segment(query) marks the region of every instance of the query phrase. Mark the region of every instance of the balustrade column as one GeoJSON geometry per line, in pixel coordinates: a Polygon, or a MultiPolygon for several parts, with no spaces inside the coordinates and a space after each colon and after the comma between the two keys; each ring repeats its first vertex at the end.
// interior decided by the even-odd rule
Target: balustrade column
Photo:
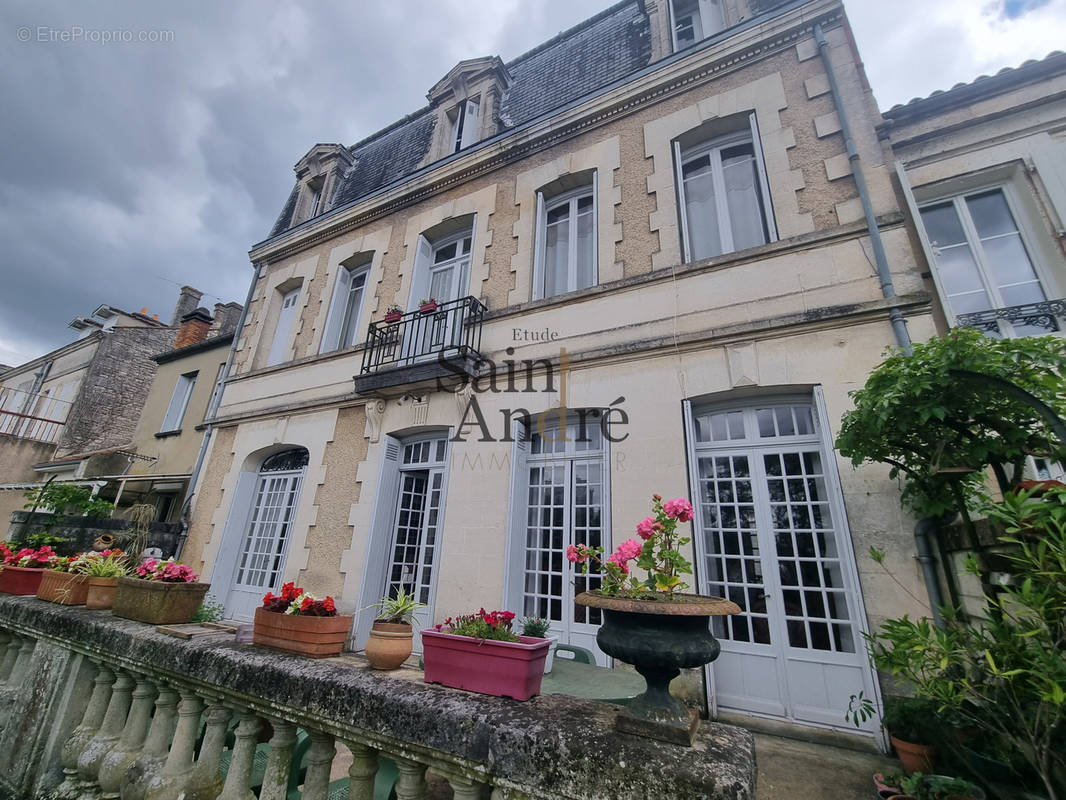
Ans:
{"type": "Polygon", "coordinates": [[[296,726],[288,721],[270,719],[274,733],[269,742],[269,755],[259,800],[284,800],[287,795],[293,748],[296,741],[296,726]]]}
{"type": "Polygon", "coordinates": [[[345,742],[353,757],[352,763],[349,769],[349,791],[348,800],[374,800],[374,788],[378,767],[378,751],[361,743],[345,742]]]}
{"type": "Polygon", "coordinates": [[[399,774],[395,788],[397,800],[426,800],[429,785],[425,781],[426,765],[402,757],[393,757],[399,774]]]}
{"type": "Polygon", "coordinates": [[[485,788],[485,784],[460,776],[447,776],[449,783],[452,787],[454,800],[481,800],[485,788]]]}
{"type": "Polygon", "coordinates": [[[322,732],[311,731],[309,734],[311,741],[307,770],[304,783],[303,800],[327,800],[329,791],[330,775],[333,761],[336,753],[336,749],[333,736],[322,732]]]}
{"type": "Polygon", "coordinates": [[[255,794],[251,791],[250,782],[261,721],[255,713],[249,710],[243,710],[238,713],[240,721],[235,732],[236,739],[229,768],[222,793],[218,796],[218,800],[255,800],[255,794]]]}
{"type": "Polygon", "coordinates": [[[6,631],[0,631],[0,684],[5,683],[10,675],[14,663],[14,659],[17,654],[17,650],[13,651],[10,660],[8,658],[8,653],[10,646],[16,639],[15,635],[6,631]]]}
{"type": "Polygon", "coordinates": [[[5,688],[17,688],[21,686],[28,672],[28,667],[36,642],[35,640],[28,637],[16,637],[19,646],[16,652],[16,657],[10,673],[8,679],[5,684],[5,688]]]}
{"type": "Polygon", "coordinates": [[[219,769],[229,723],[232,715],[231,710],[220,702],[215,702],[207,709],[205,731],[196,764],[186,789],[185,800],[212,800],[221,792],[223,781],[219,774],[219,769]]]}
{"type": "Polygon", "coordinates": [[[132,703],[119,742],[103,759],[100,764],[98,780],[102,792],[101,797],[107,800],[118,800],[122,777],[126,770],[134,761],[144,745],[151,720],[151,713],[157,692],[153,683],[146,676],[138,676],[132,696],[132,703]]]}
{"type": "Polygon", "coordinates": [[[142,800],[151,782],[158,778],[166,759],[175,729],[177,713],[178,695],[176,691],[167,685],[160,685],[155,703],[155,710],[146,741],[140,753],[121,778],[120,797],[124,800],[142,800]]]}
{"type": "Polygon", "coordinates": [[[145,795],[145,800],[176,800],[182,793],[194,767],[193,756],[198,736],[200,719],[204,709],[204,703],[193,690],[179,689],[181,700],[178,710],[178,720],[165,764],[157,777],[149,782],[145,795]]]}
{"type": "Polygon", "coordinates": [[[108,666],[94,661],[98,670],[93,685],[93,689],[81,722],[74,730],[63,746],[61,757],[64,779],[55,792],[56,800],[66,800],[76,797],[79,792],[78,783],[78,761],[82,752],[96,734],[104,718],[108,705],[115,676],[108,666]]]}
{"type": "Polygon", "coordinates": [[[104,758],[118,742],[121,735],[129,712],[134,681],[126,671],[116,670],[117,677],[113,685],[106,713],[98,731],[85,747],[78,759],[79,785],[79,800],[96,800],[100,794],[100,788],[97,782],[100,766],[104,758]]]}

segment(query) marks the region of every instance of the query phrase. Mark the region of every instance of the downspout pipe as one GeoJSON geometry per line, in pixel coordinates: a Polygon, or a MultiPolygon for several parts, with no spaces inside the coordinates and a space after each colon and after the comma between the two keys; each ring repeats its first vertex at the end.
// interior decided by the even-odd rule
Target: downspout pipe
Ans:
{"type": "MultiPolygon", "coordinates": [[[[896,297],[888,260],[856,146],[829,53],[829,44],[819,22],[814,27],[814,35],[826,73],[831,94],[841,127],[853,177],[858,191],[872,244],[876,268],[883,296],[890,300],[896,297]]],[[[911,341],[904,317],[898,306],[893,305],[888,312],[898,346],[907,354],[911,353],[911,341]]]]}
{"type": "Polygon", "coordinates": [[[914,536],[917,552],[917,559],[921,567],[932,611],[934,626],[943,627],[944,621],[940,609],[944,606],[937,570],[937,559],[934,553],[932,541],[936,536],[941,520],[937,517],[929,517],[918,520],[914,528],[914,536]]]}
{"type": "Polygon", "coordinates": [[[231,370],[248,312],[263,266],[262,262],[256,262],[246,298],[235,328],[231,345],[225,364],[219,374],[210,399],[204,420],[205,428],[197,458],[190,476],[181,510],[182,529],[176,549],[175,560],[179,560],[188,535],[189,523],[188,515],[198,479],[203,467],[213,430],[212,424],[221,403],[225,383],[231,370]]]}

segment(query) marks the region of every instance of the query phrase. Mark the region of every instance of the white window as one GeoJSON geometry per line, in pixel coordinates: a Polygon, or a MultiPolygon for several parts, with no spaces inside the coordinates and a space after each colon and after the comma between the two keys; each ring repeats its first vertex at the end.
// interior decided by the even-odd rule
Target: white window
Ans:
{"type": "Polygon", "coordinates": [[[776,237],[754,113],[744,130],[682,148],[680,142],[675,142],[681,212],[681,227],[686,263],[765,244],[776,237]]]}
{"type": "Polygon", "coordinates": [[[350,347],[356,344],[359,331],[359,325],[370,266],[369,258],[354,265],[340,267],[321,345],[320,352],[327,352],[350,347]]]}
{"type": "Polygon", "coordinates": [[[307,218],[310,219],[316,216],[319,212],[321,201],[321,187],[311,189],[310,208],[307,218]]]}
{"type": "Polygon", "coordinates": [[[468,99],[459,103],[455,110],[452,123],[451,152],[457,152],[474,144],[478,141],[479,115],[479,99],[468,99]]]}
{"type": "Polygon", "coordinates": [[[546,298],[589,287],[597,284],[595,175],[592,183],[547,199],[543,193],[538,193],[537,259],[535,264],[534,299],[546,298]]]}
{"type": "Polygon", "coordinates": [[[437,237],[431,240],[425,236],[420,236],[415,270],[416,276],[410,302],[410,310],[416,310],[421,299],[435,299],[439,305],[460,298],[466,294],[469,276],[472,242],[472,228],[464,226],[462,230],[437,237]]]}
{"type": "Polygon", "coordinates": [[[675,51],[680,50],[718,32],[724,28],[724,19],[721,0],[670,0],[673,42],[675,51]]]}
{"type": "Polygon", "coordinates": [[[282,298],[281,307],[274,333],[266,365],[271,366],[281,363],[286,360],[291,331],[295,320],[298,300],[300,295],[299,287],[285,293],[282,298]]]}
{"type": "MultiPolygon", "coordinates": [[[[1045,301],[1047,297],[1003,186],[931,202],[920,209],[921,219],[933,252],[938,282],[945,304],[953,316],[1028,305],[1045,301]]],[[[1044,324],[1026,324],[1023,318],[992,320],[988,323],[1004,335],[1038,334],[1061,329],[1061,323],[1049,316],[1044,324]]]]}
{"type": "Polygon", "coordinates": [[[168,432],[180,430],[196,380],[198,372],[191,372],[179,376],[174,389],[160,432],[168,432]]]}

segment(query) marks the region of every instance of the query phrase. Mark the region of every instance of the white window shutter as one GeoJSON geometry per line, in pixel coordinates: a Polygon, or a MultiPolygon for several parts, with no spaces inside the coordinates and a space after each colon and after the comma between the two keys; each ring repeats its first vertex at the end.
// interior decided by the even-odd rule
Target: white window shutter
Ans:
{"type": "Polygon", "coordinates": [[[336,280],[320,348],[321,353],[333,351],[339,347],[340,334],[344,319],[352,278],[350,270],[343,266],[339,266],[336,280]]]}
{"type": "Polygon", "coordinates": [[[764,160],[757,120],[755,112],[751,112],[749,116],[749,122],[752,139],[754,155],[756,160],[764,209],[766,217],[766,225],[769,241],[776,241],[778,238],[772,202],[768,184],[767,172],[764,160]]]}
{"type": "Polygon", "coordinates": [[[417,309],[420,298],[428,296],[429,273],[432,262],[433,247],[426,237],[420,235],[418,240],[414,270],[414,278],[412,282],[411,294],[408,300],[408,310],[413,311],[417,309]]]}
{"type": "Polygon", "coordinates": [[[1050,142],[1038,146],[1031,152],[1032,160],[1058,218],[1058,232],[1060,236],[1066,235],[1066,142],[1050,142]]]}
{"type": "Polygon", "coordinates": [[[676,140],[673,144],[677,191],[677,195],[679,204],[678,211],[680,222],[682,246],[682,263],[689,263],[692,259],[690,253],[690,238],[688,228],[688,219],[684,186],[680,145],[676,140]]]}
{"type": "Polygon", "coordinates": [[[480,124],[479,119],[479,102],[476,100],[467,100],[460,148],[464,149],[476,143],[479,139],[480,124]]]}
{"type": "Polygon", "coordinates": [[[544,260],[545,256],[546,213],[543,192],[538,191],[535,226],[534,259],[534,272],[533,277],[532,300],[544,298],[545,270],[544,260]]]}

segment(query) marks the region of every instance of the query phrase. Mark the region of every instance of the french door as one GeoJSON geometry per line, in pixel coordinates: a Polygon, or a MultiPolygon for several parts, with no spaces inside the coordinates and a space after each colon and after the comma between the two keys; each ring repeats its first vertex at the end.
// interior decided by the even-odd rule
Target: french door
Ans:
{"type": "Polygon", "coordinates": [[[459,346],[463,333],[460,322],[464,318],[454,307],[445,305],[465,296],[469,282],[472,241],[472,228],[431,242],[424,237],[419,238],[419,251],[416,259],[414,287],[410,300],[410,311],[418,310],[422,299],[434,299],[441,308],[434,312],[415,315],[408,324],[410,329],[404,333],[403,355],[411,361],[435,359],[438,353],[459,346]]]}
{"type": "Polygon", "coordinates": [[[578,423],[546,430],[543,435],[535,430],[529,437],[525,484],[524,556],[521,581],[521,607],[523,615],[547,618],[551,624],[551,633],[559,636],[561,642],[581,646],[594,652],[599,663],[606,666],[608,658],[596,646],[596,634],[603,617],[599,609],[575,605],[573,598],[582,592],[600,588],[600,574],[591,568],[588,577],[564,557],[570,544],[610,549],[608,492],[609,486],[605,445],[599,425],[590,425],[584,433],[578,423]]]}
{"type": "Polygon", "coordinates": [[[278,593],[308,459],[308,452],[301,448],[277,454],[266,459],[260,468],[253,492],[253,500],[230,588],[225,603],[227,619],[250,620],[267,591],[278,593]]]}
{"type": "Polygon", "coordinates": [[[838,485],[821,432],[823,426],[809,397],[738,408],[715,408],[689,413],[691,462],[700,593],[723,596],[742,607],[739,615],[714,618],[712,631],[722,644],[722,654],[708,669],[717,708],[842,728],[851,695],[863,690],[872,698],[876,692],[862,643],[861,601],[838,485]]]}

